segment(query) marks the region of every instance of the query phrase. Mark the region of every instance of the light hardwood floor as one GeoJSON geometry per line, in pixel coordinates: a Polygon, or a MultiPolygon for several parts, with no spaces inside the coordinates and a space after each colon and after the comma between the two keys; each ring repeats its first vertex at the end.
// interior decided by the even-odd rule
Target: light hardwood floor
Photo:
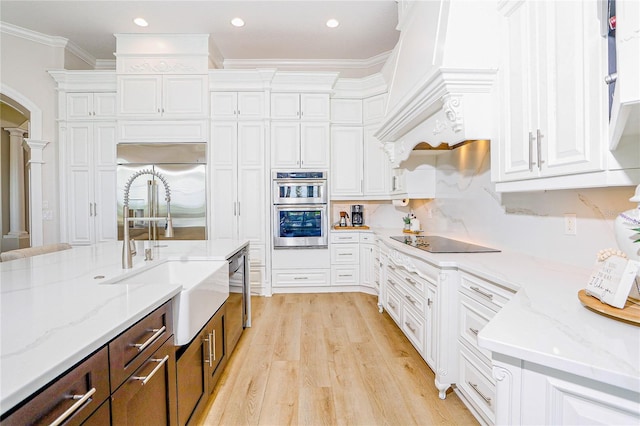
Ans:
{"type": "Polygon", "coordinates": [[[445,400],[440,400],[434,384],[434,374],[387,314],[378,314],[376,297],[359,293],[331,293],[327,294],[293,294],[252,298],[253,309],[252,328],[246,329],[228,364],[200,421],[204,425],[391,425],[479,424],[451,390],[445,400]]]}

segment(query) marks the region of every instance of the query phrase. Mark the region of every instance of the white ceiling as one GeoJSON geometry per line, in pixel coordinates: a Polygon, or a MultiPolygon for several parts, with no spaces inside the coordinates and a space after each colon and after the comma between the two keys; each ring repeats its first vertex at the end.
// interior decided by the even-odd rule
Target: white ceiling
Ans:
{"type": "Polygon", "coordinates": [[[220,55],[226,60],[350,60],[365,60],[392,50],[398,40],[399,32],[395,29],[397,22],[397,6],[395,0],[362,0],[350,1],[328,0],[248,1],[244,0],[224,1],[31,1],[15,1],[1,0],[0,5],[0,21],[49,35],[65,37],[98,60],[114,60],[115,33],[208,33],[218,52],[209,52],[216,56],[220,55]],[[230,20],[237,16],[242,17],[247,24],[241,28],[230,26],[230,20]],[[138,27],[131,22],[137,16],[144,17],[150,24],[145,28],[138,27]],[[335,29],[326,28],[325,22],[330,18],[337,18],[341,24],[335,29]]]}

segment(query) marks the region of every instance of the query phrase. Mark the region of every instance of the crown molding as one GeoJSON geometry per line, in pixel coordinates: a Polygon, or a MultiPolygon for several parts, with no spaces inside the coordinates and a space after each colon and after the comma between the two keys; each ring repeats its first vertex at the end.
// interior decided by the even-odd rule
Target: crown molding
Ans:
{"type": "Polygon", "coordinates": [[[367,59],[310,59],[306,60],[284,59],[224,59],[223,64],[225,69],[252,68],[285,68],[294,67],[301,70],[317,71],[322,70],[351,69],[367,69],[385,63],[392,51],[388,51],[367,59]]]}
{"type": "Polygon", "coordinates": [[[95,70],[115,70],[116,68],[116,60],[114,59],[96,59],[95,68],[95,70]]]}
{"type": "Polygon", "coordinates": [[[334,91],[333,98],[359,98],[363,99],[385,93],[387,92],[387,85],[381,73],[376,73],[366,77],[360,78],[342,78],[338,79],[334,87],[334,91]]]}
{"type": "Polygon", "coordinates": [[[60,47],[65,49],[92,67],[95,67],[96,63],[96,59],[95,57],[66,38],[57,36],[52,36],[48,35],[0,21],[0,33],[3,33],[48,46],[55,47],[60,47]]]}

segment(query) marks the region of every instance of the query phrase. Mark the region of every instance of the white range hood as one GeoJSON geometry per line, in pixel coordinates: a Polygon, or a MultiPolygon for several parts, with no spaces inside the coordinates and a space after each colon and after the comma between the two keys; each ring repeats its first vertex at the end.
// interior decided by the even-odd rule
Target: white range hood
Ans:
{"type": "Polygon", "coordinates": [[[477,0],[441,0],[424,2],[409,2],[399,8],[399,18],[400,40],[382,72],[389,86],[389,99],[385,118],[375,136],[383,143],[391,161],[396,166],[406,159],[417,144],[424,142],[434,147],[443,146],[451,147],[466,141],[492,138],[495,126],[493,118],[495,86],[499,57],[499,27],[500,23],[495,1],[477,0]]]}

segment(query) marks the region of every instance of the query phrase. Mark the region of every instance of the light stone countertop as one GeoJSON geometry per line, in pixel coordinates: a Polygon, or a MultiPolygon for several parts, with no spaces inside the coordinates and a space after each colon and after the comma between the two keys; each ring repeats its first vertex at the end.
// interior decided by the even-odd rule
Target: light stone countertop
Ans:
{"type": "Polygon", "coordinates": [[[117,242],[77,247],[68,250],[0,263],[0,413],[4,413],[151,312],[182,291],[179,283],[128,284],[101,284],[97,282],[111,280],[147,269],[165,260],[224,260],[249,243],[245,240],[182,241],[161,240],[159,248],[154,248],[154,260],[146,263],[140,246],[132,269],[123,270],[121,266],[122,242],[117,242]],[[93,278],[98,275],[105,276],[101,281],[93,278]]]}
{"type": "MultiPolygon", "coordinates": [[[[390,236],[402,235],[400,230],[372,229],[389,247],[422,259],[442,268],[454,268],[493,282],[516,292],[512,299],[505,305],[479,334],[478,339],[480,346],[492,351],[585,377],[635,392],[640,394],[640,327],[612,319],[593,312],[582,306],[577,295],[579,290],[584,289],[592,271],[592,265],[587,265],[583,268],[515,252],[454,254],[432,254],[392,240],[390,236]]],[[[483,245],[482,241],[468,241],[473,243],[483,245]]]]}

